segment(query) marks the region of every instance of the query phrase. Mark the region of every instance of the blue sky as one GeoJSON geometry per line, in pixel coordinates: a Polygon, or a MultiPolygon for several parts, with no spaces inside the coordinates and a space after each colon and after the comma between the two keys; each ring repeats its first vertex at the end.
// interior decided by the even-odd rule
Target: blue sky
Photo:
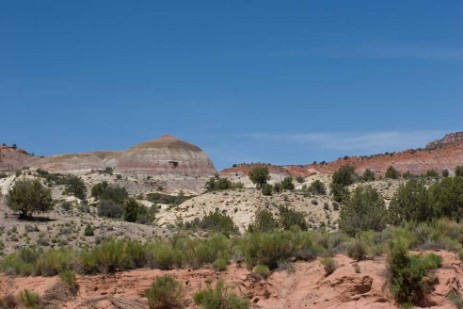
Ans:
{"type": "Polygon", "coordinates": [[[39,155],[89,151],[99,149],[118,150],[168,133],[200,146],[220,169],[241,162],[270,162],[278,164],[305,164],[313,161],[332,160],[344,155],[367,154],[417,147],[448,132],[463,130],[463,2],[459,0],[433,1],[422,0],[412,1],[248,1],[20,1],[0,1],[0,142],[15,143],[39,155]]]}

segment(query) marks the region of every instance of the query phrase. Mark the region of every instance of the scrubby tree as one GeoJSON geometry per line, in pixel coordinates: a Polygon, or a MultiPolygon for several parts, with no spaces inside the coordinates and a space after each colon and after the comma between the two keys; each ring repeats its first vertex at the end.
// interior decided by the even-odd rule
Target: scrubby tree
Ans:
{"type": "Polygon", "coordinates": [[[353,191],[352,195],[341,209],[339,223],[339,228],[348,234],[348,235],[355,236],[357,232],[367,230],[373,230],[380,231],[385,228],[386,224],[387,212],[384,201],[380,194],[375,189],[370,186],[360,186],[353,191]]]}
{"type": "Polygon", "coordinates": [[[452,218],[457,221],[463,218],[463,177],[447,177],[449,178],[444,178],[430,187],[429,189],[429,193],[436,217],[445,217],[452,218]]]}
{"type": "Polygon", "coordinates": [[[375,179],[375,175],[374,172],[369,169],[366,169],[363,174],[362,177],[363,180],[367,182],[372,181],[376,180],[375,179]]]}
{"type": "Polygon", "coordinates": [[[400,176],[400,172],[393,167],[394,166],[389,166],[385,174],[385,178],[394,179],[398,179],[400,176]]]}
{"type": "Polygon", "coordinates": [[[264,210],[259,210],[256,212],[255,219],[253,224],[249,226],[249,230],[252,231],[261,231],[268,232],[273,230],[277,228],[278,227],[278,223],[275,219],[273,215],[270,211],[263,209],[264,210]]]}
{"type": "Polygon", "coordinates": [[[319,180],[315,180],[315,181],[310,184],[310,185],[307,189],[307,191],[313,194],[318,194],[322,195],[326,194],[326,187],[324,183],[319,180]]]}
{"type": "Polygon", "coordinates": [[[448,177],[449,175],[449,170],[448,169],[444,169],[442,172],[442,177],[448,177]]]}
{"type": "Polygon", "coordinates": [[[24,179],[16,182],[13,188],[8,193],[6,201],[8,207],[14,211],[19,212],[20,218],[30,218],[34,212],[44,212],[52,209],[54,204],[52,197],[51,190],[43,186],[39,180],[30,180],[24,179]]]}
{"type": "Polygon", "coordinates": [[[337,184],[332,182],[330,186],[332,196],[333,195],[334,200],[339,203],[343,203],[345,201],[349,198],[349,191],[346,187],[341,185],[342,184],[337,184]]]}
{"type": "Polygon", "coordinates": [[[93,187],[92,186],[91,195],[97,199],[103,200],[109,200],[121,205],[127,200],[128,194],[127,190],[123,187],[113,186],[104,181],[104,182],[97,184],[93,187]]]}
{"type": "Polygon", "coordinates": [[[338,184],[344,186],[348,186],[356,182],[358,178],[358,177],[353,166],[349,165],[344,165],[334,172],[332,176],[332,181],[334,184],[338,184]]]}
{"type": "Polygon", "coordinates": [[[395,193],[392,199],[388,210],[390,222],[397,225],[404,221],[422,222],[431,220],[434,216],[433,208],[431,204],[428,192],[423,182],[415,179],[412,179],[405,184],[401,184],[395,193]]]}
{"type": "Polygon", "coordinates": [[[284,229],[288,230],[293,226],[297,226],[303,230],[307,230],[308,226],[303,213],[301,212],[296,211],[286,206],[281,206],[279,207],[280,217],[280,226],[284,229]]]}
{"type": "Polygon", "coordinates": [[[294,190],[293,178],[289,176],[290,177],[286,177],[282,180],[281,185],[284,190],[294,190]]]}
{"type": "Polygon", "coordinates": [[[64,194],[70,194],[82,200],[86,199],[86,192],[87,190],[84,182],[80,177],[76,176],[70,176],[70,177],[66,179],[65,186],[64,194]]]}
{"type": "Polygon", "coordinates": [[[455,169],[455,176],[460,177],[462,177],[463,175],[463,166],[457,166],[455,169]]]}
{"type": "Polygon", "coordinates": [[[249,177],[251,181],[255,184],[258,189],[262,188],[263,185],[267,183],[267,182],[270,178],[269,172],[269,168],[265,166],[261,166],[263,167],[256,167],[252,169],[249,173],[249,177]]]}
{"type": "Polygon", "coordinates": [[[128,199],[124,204],[124,212],[123,217],[125,221],[132,222],[136,222],[137,220],[140,206],[136,200],[134,199],[128,199]]]}
{"type": "Polygon", "coordinates": [[[262,194],[266,196],[271,196],[273,192],[273,186],[267,183],[262,186],[262,194]]]}

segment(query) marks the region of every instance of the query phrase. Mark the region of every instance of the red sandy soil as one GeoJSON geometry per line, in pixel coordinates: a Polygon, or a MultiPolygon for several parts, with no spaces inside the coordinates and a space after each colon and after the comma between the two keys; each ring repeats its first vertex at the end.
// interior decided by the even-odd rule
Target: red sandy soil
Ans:
{"type": "MultiPolygon", "coordinates": [[[[116,273],[111,275],[78,276],[79,291],[76,295],[58,303],[58,308],[148,308],[144,292],[157,276],[169,274],[177,278],[185,286],[187,308],[196,308],[191,301],[193,293],[206,286],[206,281],[222,279],[239,294],[250,299],[251,308],[334,308],[338,309],[349,308],[400,308],[394,301],[388,290],[384,257],[359,262],[360,273],[356,273],[354,267],[357,263],[344,255],[338,255],[334,258],[338,266],[334,273],[326,277],[319,259],[309,262],[292,262],[292,271],[281,270],[273,272],[267,280],[259,280],[245,268],[234,263],[229,266],[227,271],[221,273],[210,269],[191,270],[187,269],[166,271],[147,269],[142,269],[116,273]]],[[[462,265],[453,252],[437,251],[443,257],[443,266],[434,273],[438,279],[434,289],[423,303],[432,308],[456,308],[445,296],[452,290],[461,292],[461,282],[463,278],[462,265]]],[[[16,295],[23,289],[34,291],[43,297],[47,294],[58,281],[58,277],[42,277],[10,278],[1,274],[0,279],[0,297],[9,294],[16,295]]]]}

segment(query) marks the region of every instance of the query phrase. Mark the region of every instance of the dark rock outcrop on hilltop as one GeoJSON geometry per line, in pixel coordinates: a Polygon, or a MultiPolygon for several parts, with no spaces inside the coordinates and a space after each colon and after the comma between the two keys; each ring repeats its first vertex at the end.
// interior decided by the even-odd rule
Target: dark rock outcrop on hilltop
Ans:
{"type": "Polygon", "coordinates": [[[439,149],[454,145],[463,144],[463,132],[457,132],[453,133],[450,133],[446,135],[441,139],[431,142],[427,144],[426,149],[431,150],[439,149]]]}
{"type": "MultiPolygon", "coordinates": [[[[425,149],[409,150],[397,153],[383,154],[370,156],[342,158],[335,161],[322,164],[318,163],[306,165],[270,166],[270,172],[275,174],[292,176],[295,177],[299,176],[306,177],[314,173],[327,174],[331,174],[342,166],[348,164],[353,166],[358,174],[362,174],[366,169],[370,169],[378,176],[383,176],[389,166],[392,166],[401,172],[409,172],[416,175],[420,175],[430,170],[434,170],[439,173],[445,169],[449,170],[451,176],[453,175],[455,168],[463,165],[463,132],[447,134],[443,139],[429,143],[425,149]]],[[[226,169],[221,172],[222,176],[241,174],[247,175],[252,168],[257,165],[244,165],[226,169]]]]}
{"type": "Polygon", "coordinates": [[[208,177],[215,175],[217,172],[212,163],[200,148],[169,135],[165,135],[159,139],[146,142],[132,147],[121,155],[116,165],[116,170],[124,174],[141,176],[158,175],[169,176],[208,177]]]}

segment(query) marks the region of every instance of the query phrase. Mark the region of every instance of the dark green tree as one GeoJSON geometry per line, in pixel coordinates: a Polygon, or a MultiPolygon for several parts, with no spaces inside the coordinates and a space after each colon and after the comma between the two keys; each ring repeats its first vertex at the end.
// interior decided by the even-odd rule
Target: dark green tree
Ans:
{"type": "Polygon", "coordinates": [[[286,177],[282,180],[281,185],[284,190],[290,190],[290,191],[294,190],[293,178],[291,177],[286,177]]]}
{"type": "Polygon", "coordinates": [[[459,222],[463,217],[463,177],[449,177],[442,179],[438,182],[432,185],[429,189],[429,193],[436,217],[446,217],[451,218],[459,222]]]}
{"type": "Polygon", "coordinates": [[[30,218],[34,212],[44,212],[52,209],[54,205],[52,197],[51,190],[43,186],[39,180],[30,180],[24,179],[22,180],[18,180],[12,189],[8,193],[6,201],[8,207],[14,211],[19,212],[20,218],[30,218]]]}
{"type": "Polygon", "coordinates": [[[273,186],[267,183],[262,186],[262,194],[266,196],[271,196],[273,192],[273,186]]]}
{"type": "Polygon", "coordinates": [[[256,216],[254,222],[249,228],[250,231],[258,231],[269,232],[277,228],[278,228],[278,223],[275,219],[273,215],[270,211],[263,209],[264,210],[259,210],[256,212],[256,216]]]}
{"type": "Polygon", "coordinates": [[[428,192],[423,182],[415,179],[411,179],[405,184],[401,184],[395,193],[388,208],[389,218],[391,223],[397,225],[405,221],[421,222],[433,219],[434,213],[430,200],[428,192]]]}
{"type": "Polygon", "coordinates": [[[307,189],[307,191],[313,194],[317,194],[322,195],[326,194],[326,187],[323,182],[322,182],[319,180],[314,180],[307,189]]]}
{"type": "Polygon", "coordinates": [[[135,199],[128,199],[124,204],[124,212],[123,217],[125,221],[132,222],[136,222],[138,218],[139,210],[140,206],[135,199]]]}
{"type": "Polygon", "coordinates": [[[355,236],[360,231],[371,230],[380,231],[384,229],[386,225],[387,212],[383,198],[375,189],[370,186],[360,186],[353,191],[352,195],[341,209],[340,213],[339,226],[341,230],[342,230],[351,236],[355,236]]]}
{"type": "Polygon", "coordinates": [[[400,172],[393,167],[394,166],[389,166],[385,174],[385,178],[392,179],[398,179],[400,176],[400,172]]]}
{"type": "Polygon", "coordinates": [[[263,185],[267,183],[267,182],[270,178],[269,172],[269,168],[267,166],[263,166],[261,167],[256,167],[252,169],[249,173],[249,177],[251,181],[255,184],[256,184],[257,189],[261,189],[263,185]]]}
{"type": "Polygon", "coordinates": [[[334,184],[338,184],[344,186],[348,186],[356,182],[358,178],[357,174],[356,174],[353,166],[349,165],[344,165],[334,172],[332,176],[332,181],[334,184]]]}
{"type": "Polygon", "coordinates": [[[374,172],[369,169],[366,169],[363,174],[362,177],[363,180],[367,182],[372,181],[376,180],[375,179],[375,175],[374,172]]]}
{"type": "Polygon", "coordinates": [[[78,198],[82,200],[85,200],[86,196],[86,192],[87,190],[84,182],[80,177],[76,176],[70,176],[70,177],[66,179],[65,186],[64,194],[73,195],[78,198]]]}
{"type": "Polygon", "coordinates": [[[455,176],[460,177],[462,177],[463,175],[463,166],[457,166],[455,169],[455,176]]]}

